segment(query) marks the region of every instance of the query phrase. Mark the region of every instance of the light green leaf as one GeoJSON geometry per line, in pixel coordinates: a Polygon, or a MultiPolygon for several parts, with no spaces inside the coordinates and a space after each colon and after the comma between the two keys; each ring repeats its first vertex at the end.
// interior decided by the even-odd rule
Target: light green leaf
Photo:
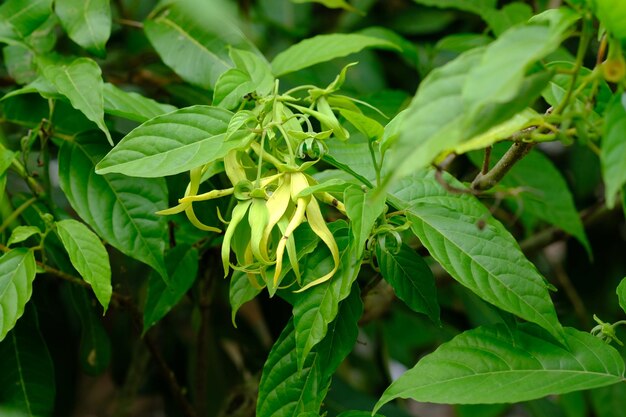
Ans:
{"type": "Polygon", "coordinates": [[[617,38],[622,39],[626,39],[626,4],[620,0],[592,0],[590,3],[594,9],[596,15],[600,21],[611,34],[617,38]]]}
{"type": "Polygon", "coordinates": [[[270,64],[264,56],[259,53],[239,49],[235,48],[231,48],[230,52],[230,56],[237,69],[245,70],[245,72],[249,75],[252,82],[253,89],[250,91],[254,91],[261,96],[264,96],[268,94],[273,90],[275,81],[270,64]]]}
{"type": "Polygon", "coordinates": [[[272,349],[264,366],[260,383],[256,414],[260,417],[281,417],[294,416],[304,412],[318,412],[330,384],[331,376],[339,365],[352,349],[358,335],[358,321],[364,309],[356,285],[346,299],[342,302],[336,319],[329,325],[327,336],[306,357],[303,368],[299,369],[297,365],[296,352],[296,332],[291,318],[272,349]]]}
{"type": "Polygon", "coordinates": [[[40,25],[44,23],[52,12],[52,0],[30,0],[26,3],[22,0],[8,0],[0,6],[0,35],[12,37],[10,32],[14,32],[19,38],[24,38],[37,29],[40,25]]]}
{"type": "Polygon", "coordinates": [[[378,140],[383,136],[384,130],[383,126],[375,120],[362,114],[362,113],[341,108],[339,111],[342,116],[359,131],[371,140],[378,140]]]}
{"type": "Polygon", "coordinates": [[[600,156],[603,176],[606,188],[605,191],[606,204],[608,208],[614,207],[617,193],[626,182],[626,141],[623,134],[626,128],[626,94],[616,94],[607,109],[604,124],[602,142],[602,146],[600,156]]]}
{"type": "Polygon", "coordinates": [[[477,14],[483,16],[486,12],[495,8],[497,0],[425,0],[414,0],[415,3],[421,4],[427,6],[443,8],[452,8],[477,14]]]}
{"type": "Polygon", "coordinates": [[[403,244],[397,253],[382,249],[378,244],[376,250],[376,255],[382,276],[393,288],[398,298],[405,302],[411,309],[417,312],[426,314],[433,322],[438,323],[440,315],[436,292],[435,279],[430,268],[422,258],[412,248],[403,244]]]}
{"type": "Polygon", "coordinates": [[[101,136],[94,132],[79,136],[74,142],[64,141],[59,153],[59,171],[60,185],[74,210],[99,236],[126,255],[145,263],[167,278],[163,257],[165,246],[167,227],[167,220],[162,216],[156,215],[155,212],[166,208],[168,202],[166,185],[164,179],[143,179],[131,178],[117,174],[99,175],[95,174],[95,165],[108,150],[108,146],[101,141],[101,136]]]}
{"type": "Polygon", "coordinates": [[[14,44],[12,45],[8,45],[3,48],[4,63],[10,76],[13,77],[18,84],[26,84],[32,81],[37,77],[36,66],[34,60],[35,55],[34,52],[23,44],[14,44]]]}
{"type": "Polygon", "coordinates": [[[97,63],[90,59],[86,58],[78,58],[66,65],[54,63],[48,60],[40,59],[39,65],[46,80],[50,82],[59,93],[67,98],[74,108],[82,112],[87,118],[95,123],[105,134],[110,144],[114,145],[107,127],[104,122],[103,82],[100,68],[97,63]]]}
{"type": "Polygon", "coordinates": [[[617,288],[616,290],[621,308],[626,312],[626,278],[624,278],[620,283],[617,288]]]}
{"type": "Polygon", "coordinates": [[[507,30],[518,24],[527,22],[533,14],[532,6],[519,2],[515,2],[506,5],[498,10],[493,9],[487,10],[482,15],[485,21],[487,21],[496,36],[499,36],[507,30]]]}
{"type": "Polygon", "coordinates": [[[61,24],[68,35],[73,41],[95,55],[101,57],[105,57],[105,45],[111,33],[111,11],[109,0],[55,0],[55,11],[59,18],[61,24]]]}
{"type": "Polygon", "coordinates": [[[244,131],[233,134],[228,140],[224,140],[226,130],[232,113],[224,109],[210,106],[199,105],[181,109],[149,120],[129,133],[104,158],[97,166],[97,174],[120,173],[130,176],[147,177],[159,177],[176,174],[222,158],[231,150],[244,146],[252,137],[244,131]]]}
{"type": "Polygon", "coordinates": [[[8,409],[16,414],[9,413],[8,416],[31,417],[39,417],[50,416],[53,412],[55,400],[55,380],[53,364],[48,350],[39,328],[37,312],[33,306],[29,306],[26,310],[24,315],[17,325],[0,344],[0,396],[0,411],[3,417],[8,409]]]}
{"type": "Polygon", "coordinates": [[[35,259],[32,251],[25,248],[17,248],[5,253],[0,259],[0,341],[4,340],[7,334],[16,324],[17,320],[21,317],[24,312],[25,306],[32,294],[32,283],[35,277],[36,271],[35,259]]]}
{"type": "Polygon", "coordinates": [[[312,66],[316,64],[342,57],[355,53],[367,48],[400,49],[391,42],[382,39],[356,34],[325,34],[306,39],[290,47],[277,55],[271,63],[273,71],[275,76],[280,76],[312,66]]]}
{"type": "Polygon", "coordinates": [[[116,116],[122,117],[142,123],[157,116],[175,111],[177,107],[167,104],[160,103],[134,92],[127,92],[109,83],[105,83],[103,88],[104,112],[116,116]]]}
{"type": "Polygon", "coordinates": [[[253,91],[252,81],[249,75],[245,72],[236,68],[231,68],[222,73],[218,79],[215,86],[213,98],[214,105],[231,110],[237,107],[245,95],[253,91]]]}
{"type": "Polygon", "coordinates": [[[12,232],[7,242],[6,246],[11,246],[12,244],[19,243],[24,241],[34,235],[42,233],[39,228],[34,226],[17,226],[12,232]]]}
{"type": "Polygon", "coordinates": [[[565,328],[565,347],[557,343],[534,326],[522,326],[518,329],[509,329],[502,325],[481,327],[465,332],[439,347],[436,351],[420,360],[417,365],[394,382],[385,392],[374,409],[398,397],[438,403],[465,403],[469,404],[488,403],[517,402],[580,390],[604,386],[624,381],[624,362],[617,351],[594,336],[571,328],[565,328]]]}
{"type": "Polygon", "coordinates": [[[111,341],[98,316],[95,310],[96,305],[92,301],[92,299],[84,288],[75,285],[71,285],[63,288],[67,297],[80,321],[80,344],[78,353],[81,365],[83,371],[89,375],[99,375],[106,370],[110,362],[111,356],[111,341]]]}
{"type": "MultiPolygon", "coordinates": [[[[296,330],[297,367],[302,368],[309,353],[327,334],[329,324],[337,317],[340,302],[346,298],[350,293],[351,286],[357,276],[360,269],[360,262],[355,261],[354,254],[348,246],[349,237],[345,223],[330,224],[330,229],[335,237],[341,255],[339,268],[336,274],[330,280],[309,289],[298,296],[293,305],[293,313],[296,330]]],[[[321,248],[307,258],[302,274],[303,282],[320,276],[332,269],[333,261],[330,251],[321,248]]]]}
{"type": "Polygon", "coordinates": [[[352,237],[354,241],[353,248],[357,257],[360,257],[365,248],[365,245],[379,216],[384,212],[386,197],[383,193],[370,190],[366,192],[359,187],[353,186],[346,189],[344,193],[344,202],[346,209],[346,213],[350,221],[350,226],[352,233],[352,237]]]}
{"type": "Polygon", "coordinates": [[[219,76],[233,65],[228,56],[228,45],[241,49],[256,51],[255,47],[250,43],[232,20],[222,5],[217,2],[208,9],[203,2],[187,0],[170,4],[160,10],[144,22],[144,29],[148,38],[164,62],[185,80],[197,86],[207,89],[213,89],[219,76]]]}
{"type": "Polygon", "coordinates": [[[349,11],[356,12],[360,12],[349,3],[345,0],[290,0],[294,3],[302,4],[303,3],[318,3],[323,5],[328,8],[336,9],[340,8],[349,11]]]}
{"type": "Polygon", "coordinates": [[[229,295],[230,304],[232,309],[231,318],[233,325],[237,327],[235,319],[239,308],[249,301],[255,298],[262,290],[262,289],[254,287],[250,282],[245,272],[237,270],[232,273],[230,284],[229,295]]]}
{"type": "MultiPolygon", "coordinates": [[[[390,192],[387,201],[398,209],[406,211],[414,232],[432,256],[455,279],[485,300],[502,309],[544,327],[560,341],[563,337],[562,329],[548,293],[548,286],[533,264],[525,258],[516,241],[499,221],[493,218],[487,209],[474,197],[468,194],[450,194],[435,179],[433,170],[419,172],[401,181],[390,192]],[[485,226],[479,229],[479,222],[485,226]]],[[[444,174],[443,179],[455,187],[465,187],[449,175],[444,174]]]]}
{"type": "Polygon", "coordinates": [[[98,300],[106,312],[110,301],[112,292],[111,277],[111,272],[108,254],[99,237],[95,234],[86,226],[82,223],[72,219],[67,219],[56,222],[56,231],[60,239],[68,253],[72,264],[86,282],[90,284],[98,300]]]}
{"type": "MultiPolygon", "coordinates": [[[[520,191],[516,196],[511,198],[511,202],[518,202],[521,210],[560,228],[577,239],[590,254],[591,249],[581,220],[575,205],[573,197],[565,180],[560,172],[544,154],[538,151],[532,151],[523,158],[519,160],[502,180],[500,184],[511,189],[516,189],[520,191]]],[[[491,155],[491,167],[505,154],[509,145],[502,143],[493,147],[491,155]]],[[[482,165],[482,159],[479,153],[469,155],[476,167],[482,165]]]]}
{"type": "Polygon", "coordinates": [[[157,274],[151,274],[148,284],[148,288],[146,302],[144,310],[144,320],[143,333],[164,317],[181,299],[191,287],[195,281],[198,269],[198,253],[196,249],[188,245],[178,245],[169,251],[165,257],[165,261],[170,281],[166,284],[157,274]]]}

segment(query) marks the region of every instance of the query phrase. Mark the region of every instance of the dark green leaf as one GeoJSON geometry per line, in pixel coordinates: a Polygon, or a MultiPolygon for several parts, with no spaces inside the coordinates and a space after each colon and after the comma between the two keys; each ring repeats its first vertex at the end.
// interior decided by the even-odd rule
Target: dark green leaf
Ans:
{"type": "Polygon", "coordinates": [[[604,124],[601,153],[600,157],[602,165],[602,172],[606,188],[605,195],[607,207],[612,208],[615,204],[617,193],[626,182],[626,140],[624,140],[623,132],[626,128],[626,94],[617,94],[610,103],[606,111],[606,116],[604,124]]]}
{"type": "Polygon", "coordinates": [[[626,278],[624,278],[620,283],[617,288],[616,290],[621,308],[626,312],[626,278]]]}
{"type": "Polygon", "coordinates": [[[345,0],[291,0],[292,2],[297,3],[309,3],[313,2],[322,4],[327,7],[335,9],[338,8],[354,12],[358,12],[358,10],[356,9],[345,0]]]}
{"type": "Polygon", "coordinates": [[[605,387],[595,389],[590,391],[591,400],[596,417],[622,417],[621,415],[626,407],[626,384],[621,383],[605,387]]]}
{"type": "Polygon", "coordinates": [[[235,270],[231,277],[229,295],[230,304],[232,309],[231,318],[233,325],[237,327],[235,320],[237,312],[242,305],[255,298],[262,290],[262,289],[254,287],[250,282],[245,272],[235,270]]]}
{"type": "Polygon", "coordinates": [[[174,111],[176,107],[166,104],[160,103],[134,92],[127,92],[109,83],[105,83],[103,89],[104,111],[109,114],[122,117],[142,123],[157,116],[174,111]]]}
{"type": "Polygon", "coordinates": [[[394,289],[396,295],[408,305],[414,311],[428,315],[435,323],[439,323],[439,307],[436,294],[435,280],[431,270],[424,260],[413,249],[403,244],[397,253],[383,249],[377,244],[376,255],[382,276],[394,289]]]}
{"type": "Polygon", "coordinates": [[[165,63],[180,75],[184,80],[203,88],[210,89],[214,87],[219,76],[228,69],[234,67],[228,56],[228,45],[241,49],[255,51],[254,47],[232,21],[222,5],[217,2],[209,9],[202,2],[186,0],[166,6],[155,15],[144,22],[144,29],[148,38],[165,63]]]}
{"type": "Polygon", "coordinates": [[[147,296],[144,311],[144,333],[151,327],[164,317],[181,299],[191,287],[195,281],[198,269],[198,253],[196,249],[187,245],[178,245],[168,252],[165,259],[168,274],[171,280],[166,284],[157,274],[153,274],[149,277],[147,296]]]}
{"type": "Polygon", "coordinates": [[[48,350],[39,328],[36,308],[30,306],[18,324],[0,344],[0,397],[0,411],[2,415],[25,417],[46,417],[52,415],[55,399],[55,380],[53,364],[48,350]]]}
{"type": "Polygon", "coordinates": [[[0,259],[0,341],[4,340],[7,334],[15,325],[24,312],[25,307],[31,296],[32,292],[32,285],[36,272],[36,268],[35,259],[32,251],[25,248],[17,248],[5,253],[0,259]]]}
{"type": "Polygon", "coordinates": [[[495,8],[497,1],[495,0],[473,0],[469,1],[465,0],[414,0],[416,3],[428,6],[443,8],[452,8],[477,14],[481,16],[488,11],[495,8]]]}
{"type": "Polygon", "coordinates": [[[420,360],[417,365],[394,382],[384,393],[374,410],[395,398],[410,398],[420,401],[440,403],[490,403],[517,402],[579,390],[600,387],[624,381],[624,362],[617,351],[594,336],[567,327],[564,333],[567,348],[553,341],[549,336],[532,325],[511,329],[503,325],[498,325],[470,330],[441,345],[436,351],[420,360]]]}
{"type": "MultiPolygon", "coordinates": [[[[414,232],[430,253],[452,277],[484,299],[498,307],[544,327],[560,340],[564,335],[548,293],[548,286],[533,264],[526,259],[515,240],[499,221],[493,218],[487,209],[474,197],[468,194],[451,194],[442,187],[434,177],[434,170],[420,172],[399,182],[391,191],[387,201],[398,209],[406,210],[414,232]],[[485,223],[481,229],[478,223],[485,223]]],[[[445,174],[443,179],[455,187],[463,188],[462,184],[445,174]]]]}
{"type": "Polygon", "coordinates": [[[85,289],[78,286],[73,285],[64,288],[67,292],[73,306],[74,310],[80,321],[80,337],[79,356],[81,365],[83,371],[90,375],[99,375],[106,370],[110,362],[111,356],[111,342],[105,329],[99,319],[91,299],[85,289]]]}
{"type": "Polygon", "coordinates": [[[61,64],[57,64],[47,60],[40,59],[39,64],[44,76],[46,80],[50,82],[58,92],[69,100],[73,107],[82,112],[87,118],[95,123],[105,134],[109,142],[113,145],[113,143],[108,129],[104,122],[103,82],[100,67],[93,60],[86,58],[79,58],[66,65],[61,64]]]}
{"type": "Polygon", "coordinates": [[[56,230],[58,235],[69,255],[72,264],[86,282],[90,284],[98,300],[106,312],[112,294],[111,273],[108,254],[100,239],[84,224],[72,219],[67,219],[56,222],[56,230]]]}
{"type": "Polygon", "coordinates": [[[232,116],[231,112],[216,107],[199,105],[181,109],[149,120],[129,133],[104,158],[97,166],[98,174],[119,173],[131,176],[148,177],[159,177],[180,173],[224,157],[231,150],[243,146],[252,138],[243,131],[232,135],[228,140],[224,140],[229,121],[232,116]]]}
{"type": "Polygon", "coordinates": [[[272,68],[275,76],[280,76],[312,66],[316,64],[328,61],[355,53],[367,48],[400,49],[391,42],[382,39],[356,34],[329,34],[327,35],[320,35],[306,39],[290,47],[276,56],[272,62],[272,68]]]}
{"type": "Polygon", "coordinates": [[[138,179],[115,174],[99,175],[95,174],[95,166],[109,148],[97,133],[79,136],[74,142],[64,142],[59,153],[59,176],[61,186],[74,210],[99,236],[125,254],[149,265],[163,276],[167,277],[163,256],[165,245],[167,223],[164,217],[156,215],[155,212],[166,208],[168,199],[166,185],[164,179],[138,179]]]}
{"type": "Polygon", "coordinates": [[[90,52],[100,57],[104,57],[105,53],[105,45],[110,35],[111,29],[111,11],[109,0],[91,0],[87,1],[79,0],[55,0],[55,11],[59,18],[61,24],[72,40],[90,52]]]}
{"type": "Polygon", "coordinates": [[[41,230],[37,227],[33,226],[17,226],[12,232],[6,244],[7,246],[11,246],[13,244],[22,242],[26,240],[33,235],[40,234],[41,230]]]}

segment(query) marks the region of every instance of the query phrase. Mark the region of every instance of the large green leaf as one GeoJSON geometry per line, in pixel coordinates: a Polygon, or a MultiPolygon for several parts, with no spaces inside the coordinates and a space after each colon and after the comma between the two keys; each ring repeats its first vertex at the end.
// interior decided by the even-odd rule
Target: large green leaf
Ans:
{"type": "Polygon", "coordinates": [[[122,117],[142,123],[157,116],[177,110],[174,106],[157,102],[151,99],[134,92],[128,92],[121,89],[110,83],[105,83],[103,88],[104,108],[105,113],[122,117]]]}
{"type": "Polygon", "coordinates": [[[35,53],[24,44],[15,44],[5,46],[2,50],[3,53],[4,63],[9,74],[18,84],[26,84],[37,78],[36,66],[34,61],[35,53]]]}
{"type": "Polygon", "coordinates": [[[617,287],[616,292],[618,296],[619,304],[624,311],[625,313],[626,311],[626,278],[624,278],[617,287]]]}
{"type": "Polygon", "coordinates": [[[336,320],[329,326],[327,335],[321,343],[308,353],[302,369],[298,369],[296,355],[296,333],[292,320],[290,320],[272,349],[264,366],[260,383],[256,414],[260,417],[277,417],[296,416],[304,412],[318,412],[329,386],[331,377],[335,370],[352,349],[358,334],[357,320],[361,317],[363,306],[356,286],[348,298],[341,303],[340,310],[336,320]]]}
{"type": "MultiPolygon", "coordinates": [[[[296,341],[297,363],[299,367],[303,366],[310,351],[326,336],[329,324],[337,317],[340,302],[350,294],[351,286],[357,276],[360,269],[360,262],[355,260],[354,251],[351,251],[349,244],[348,230],[340,225],[340,228],[332,227],[330,229],[335,237],[341,255],[339,269],[331,279],[307,290],[298,296],[293,305],[293,313],[296,332],[296,341]]],[[[329,250],[321,249],[316,251],[307,258],[302,274],[303,282],[316,278],[328,272],[333,267],[333,260],[329,250]]]]}
{"type": "Polygon", "coordinates": [[[481,327],[468,331],[441,345],[436,351],[420,360],[417,365],[394,382],[383,394],[375,409],[395,398],[410,398],[420,401],[440,403],[465,403],[469,404],[488,403],[519,402],[546,396],[599,387],[624,381],[624,362],[617,351],[592,335],[568,327],[564,331],[566,346],[555,342],[544,332],[532,325],[522,326],[518,329],[510,329],[503,325],[481,327]]]}
{"type": "Polygon", "coordinates": [[[232,323],[236,328],[236,320],[235,322],[237,312],[242,305],[255,298],[262,290],[253,286],[249,281],[246,273],[242,271],[237,270],[232,273],[229,289],[229,298],[232,311],[231,316],[232,323]]]}
{"type": "MultiPolygon", "coordinates": [[[[562,341],[562,329],[548,293],[548,285],[532,263],[525,258],[516,241],[499,221],[493,218],[487,209],[474,197],[468,194],[451,194],[438,183],[433,170],[419,172],[399,182],[390,192],[388,201],[398,209],[406,211],[414,232],[430,253],[452,277],[484,299],[498,307],[544,327],[562,341]],[[485,227],[479,227],[483,222],[485,227]]],[[[459,188],[464,186],[449,175],[443,175],[444,180],[459,188]]]]}
{"type": "Polygon", "coordinates": [[[614,36],[620,39],[626,39],[626,3],[620,0],[595,0],[590,2],[595,9],[595,13],[600,21],[609,32],[614,36]]]}
{"type": "Polygon", "coordinates": [[[111,137],[108,129],[104,122],[103,82],[100,68],[97,63],[90,59],[86,58],[78,58],[68,64],[62,64],[42,59],[39,60],[39,65],[46,80],[52,84],[58,93],[64,96],[69,100],[73,107],[82,112],[87,118],[95,123],[105,134],[109,142],[113,145],[111,137]]]}
{"type": "Polygon", "coordinates": [[[396,45],[388,41],[378,38],[357,34],[329,34],[325,35],[320,35],[306,39],[292,46],[278,54],[272,61],[272,68],[275,76],[280,76],[337,58],[343,57],[360,51],[367,48],[399,49],[396,45]]]}
{"type": "Polygon", "coordinates": [[[424,260],[413,249],[406,245],[402,245],[397,253],[381,248],[379,244],[376,249],[376,255],[382,276],[393,288],[397,296],[407,304],[414,311],[428,315],[434,322],[439,323],[439,307],[436,294],[435,280],[431,270],[424,260]]]}
{"type": "Polygon", "coordinates": [[[0,345],[0,400],[0,411],[2,415],[25,417],[46,417],[52,415],[55,399],[55,380],[53,364],[48,350],[39,328],[37,313],[35,307],[29,306],[19,323],[0,345]]]}
{"type": "Polygon", "coordinates": [[[168,252],[165,258],[165,262],[170,279],[167,285],[157,274],[152,274],[149,279],[147,295],[144,310],[144,333],[161,319],[175,306],[191,287],[195,281],[198,269],[198,253],[196,249],[187,245],[178,245],[168,252]]]}
{"type": "Polygon", "coordinates": [[[626,141],[624,138],[623,133],[626,128],[626,94],[617,94],[610,103],[606,111],[600,157],[602,165],[602,171],[605,184],[605,195],[607,207],[611,208],[615,205],[616,195],[624,183],[626,183],[626,141]]]}
{"type": "Polygon", "coordinates": [[[74,142],[64,142],[59,152],[59,172],[60,184],[74,210],[99,236],[125,254],[149,265],[163,276],[167,277],[163,256],[166,238],[167,222],[164,217],[156,215],[155,212],[166,208],[168,203],[166,183],[163,179],[143,179],[131,178],[117,174],[97,175],[94,170],[97,163],[108,150],[108,146],[102,142],[101,135],[96,132],[79,136],[74,142]]]}
{"type": "MultiPolygon", "coordinates": [[[[591,249],[584,230],[582,222],[575,207],[573,197],[565,180],[560,172],[544,154],[538,151],[532,151],[522,159],[518,161],[502,180],[501,185],[513,189],[521,190],[512,200],[519,201],[520,207],[523,211],[558,227],[575,237],[589,252],[591,249]]],[[[491,155],[491,167],[505,154],[509,145],[503,143],[493,147],[491,155]]],[[[479,153],[470,154],[470,158],[476,166],[482,165],[482,159],[479,153]]]]}
{"type": "Polygon", "coordinates": [[[423,5],[442,8],[452,8],[477,14],[483,16],[486,12],[495,8],[497,1],[495,0],[423,0],[414,0],[414,2],[423,5]]]}
{"type": "Polygon", "coordinates": [[[224,109],[210,106],[199,105],[178,110],[149,120],[126,135],[118,145],[109,152],[97,166],[97,173],[104,174],[115,172],[131,176],[148,177],[159,177],[180,173],[224,157],[230,150],[244,146],[251,136],[242,131],[232,135],[229,139],[225,140],[226,132],[232,113],[224,109]]]}
{"type": "Polygon", "coordinates": [[[29,0],[27,3],[22,0],[9,0],[0,6],[0,36],[11,36],[13,33],[19,37],[24,38],[35,30],[44,23],[52,12],[52,0],[29,0]]]}
{"type": "Polygon", "coordinates": [[[212,89],[220,75],[233,66],[228,54],[227,46],[254,51],[254,47],[231,20],[223,5],[218,2],[212,3],[210,9],[201,1],[184,0],[180,2],[168,5],[144,22],[144,29],[148,38],[165,63],[185,80],[202,88],[212,89]]]}
{"type": "Polygon", "coordinates": [[[36,268],[35,259],[32,251],[25,248],[18,248],[5,253],[0,259],[0,342],[4,339],[7,334],[15,325],[24,312],[25,306],[32,294],[32,285],[36,272],[36,268]]]}
{"type": "Polygon", "coordinates": [[[90,52],[102,58],[105,54],[105,45],[111,33],[111,11],[109,0],[55,0],[55,11],[59,18],[61,24],[72,40],[90,52]]]}
{"type": "Polygon", "coordinates": [[[112,295],[111,272],[108,254],[100,239],[86,226],[82,223],[72,219],[67,219],[56,222],[56,229],[57,233],[68,253],[72,264],[86,282],[90,284],[98,300],[106,312],[112,295]]]}

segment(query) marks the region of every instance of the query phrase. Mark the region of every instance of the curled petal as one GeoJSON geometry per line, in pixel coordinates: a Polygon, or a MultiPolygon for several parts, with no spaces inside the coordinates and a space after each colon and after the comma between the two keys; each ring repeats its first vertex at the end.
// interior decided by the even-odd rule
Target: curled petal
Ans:
{"type": "Polygon", "coordinates": [[[290,237],[293,232],[305,219],[306,208],[308,203],[306,198],[299,198],[296,207],[294,214],[286,228],[284,233],[278,244],[276,254],[276,264],[274,278],[274,284],[276,287],[282,268],[282,262],[285,248],[290,237]]]}
{"type": "Polygon", "coordinates": [[[264,234],[270,218],[270,212],[266,204],[266,200],[259,198],[253,198],[249,211],[248,217],[251,230],[251,238],[250,242],[251,246],[251,250],[255,258],[262,263],[271,263],[267,251],[267,247],[264,243],[264,234]]]}
{"type": "Polygon", "coordinates": [[[245,216],[251,204],[251,200],[247,200],[238,203],[233,210],[230,222],[225,232],[221,250],[221,255],[224,271],[224,276],[228,276],[230,261],[229,263],[230,255],[231,241],[237,227],[245,216]]]}

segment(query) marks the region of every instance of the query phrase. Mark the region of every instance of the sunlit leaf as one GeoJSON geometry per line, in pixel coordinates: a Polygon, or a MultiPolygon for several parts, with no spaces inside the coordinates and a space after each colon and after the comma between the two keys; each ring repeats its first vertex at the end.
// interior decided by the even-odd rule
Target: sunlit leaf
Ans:
{"type": "Polygon", "coordinates": [[[565,328],[565,345],[561,345],[533,326],[522,326],[518,329],[509,329],[502,325],[482,327],[468,331],[441,345],[436,351],[420,360],[415,367],[404,374],[386,390],[375,409],[397,397],[437,403],[463,403],[467,404],[517,402],[579,390],[600,387],[624,381],[624,362],[616,350],[592,335],[569,328],[565,328]]]}
{"type": "Polygon", "coordinates": [[[8,333],[15,325],[24,312],[25,307],[31,296],[32,292],[32,285],[36,272],[36,267],[34,255],[32,251],[25,248],[17,248],[6,253],[0,257],[0,341],[4,340],[8,333]]]}
{"type": "Polygon", "coordinates": [[[111,273],[108,254],[99,237],[82,223],[72,219],[67,219],[56,222],[56,229],[57,233],[68,253],[73,266],[78,271],[85,281],[90,284],[98,300],[106,312],[112,294],[111,273]]]}

